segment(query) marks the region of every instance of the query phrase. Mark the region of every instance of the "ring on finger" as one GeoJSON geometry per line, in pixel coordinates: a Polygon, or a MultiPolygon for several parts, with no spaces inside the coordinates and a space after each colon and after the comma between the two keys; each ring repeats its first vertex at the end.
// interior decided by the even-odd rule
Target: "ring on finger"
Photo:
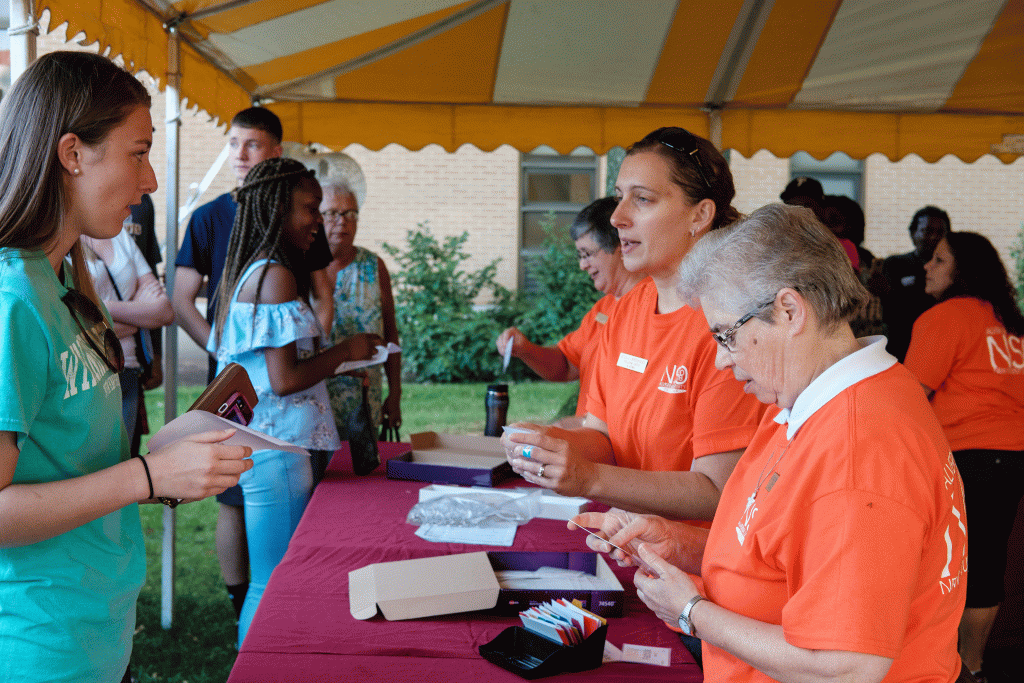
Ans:
{"type": "Polygon", "coordinates": [[[544,477],[545,466],[542,464],[539,469],[537,475],[540,479],[544,477]]]}
{"type": "Polygon", "coordinates": [[[522,457],[527,458],[531,458],[533,447],[532,445],[526,445],[522,447],[522,457]]]}

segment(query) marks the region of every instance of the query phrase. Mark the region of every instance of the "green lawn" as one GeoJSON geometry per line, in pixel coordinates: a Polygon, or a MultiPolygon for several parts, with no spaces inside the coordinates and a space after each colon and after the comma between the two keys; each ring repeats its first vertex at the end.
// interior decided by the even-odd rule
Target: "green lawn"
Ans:
{"type": "MultiPolygon", "coordinates": [[[[140,683],[224,683],[235,658],[236,625],[233,612],[220,576],[214,545],[216,502],[210,499],[177,508],[176,562],[174,623],[171,629],[163,631],[160,621],[160,585],[163,506],[142,505],[142,522],[147,552],[147,580],[139,599],[137,627],[132,658],[133,671],[140,683]]],[[[402,438],[407,439],[410,433],[429,430],[452,433],[482,433],[484,425],[484,399],[486,384],[459,385],[404,385],[402,403],[403,417],[402,438]]],[[[510,385],[509,422],[524,420],[547,422],[553,420],[567,401],[575,406],[576,384],[521,383],[510,385]]],[[[147,393],[147,405],[152,433],[163,424],[164,405],[162,389],[147,393]]],[[[201,387],[181,387],[178,398],[179,411],[186,409],[200,393],[201,387]]]]}

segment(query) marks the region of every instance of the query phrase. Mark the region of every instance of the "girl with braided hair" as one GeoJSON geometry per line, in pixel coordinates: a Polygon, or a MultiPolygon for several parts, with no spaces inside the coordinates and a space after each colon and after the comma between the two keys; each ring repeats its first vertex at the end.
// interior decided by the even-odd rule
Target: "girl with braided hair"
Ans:
{"type": "MultiPolygon", "coordinates": [[[[295,160],[273,157],[251,168],[243,185],[236,190],[238,205],[223,274],[215,297],[229,305],[218,304],[214,328],[207,349],[216,355],[219,371],[233,361],[245,366],[258,397],[250,427],[311,451],[331,452],[340,447],[325,381],[342,362],[369,358],[382,338],[369,334],[355,334],[324,350],[322,329],[309,304],[310,275],[303,256],[323,222],[320,215],[321,190],[311,171],[295,160]]],[[[239,479],[243,494],[251,579],[239,620],[237,641],[240,647],[271,573],[282,557],[311,494],[312,474],[309,457],[281,451],[262,450],[253,453],[254,467],[239,479]]]]}

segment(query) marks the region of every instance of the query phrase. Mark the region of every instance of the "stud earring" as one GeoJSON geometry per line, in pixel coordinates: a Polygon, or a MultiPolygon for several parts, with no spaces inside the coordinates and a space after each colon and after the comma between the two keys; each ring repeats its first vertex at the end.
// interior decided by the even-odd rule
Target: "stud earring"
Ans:
{"type": "Polygon", "coordinates": [[[81,172],[79,168],[74,168],[72,172],[75,176],[80,175],[80,171],[81,172]]]}

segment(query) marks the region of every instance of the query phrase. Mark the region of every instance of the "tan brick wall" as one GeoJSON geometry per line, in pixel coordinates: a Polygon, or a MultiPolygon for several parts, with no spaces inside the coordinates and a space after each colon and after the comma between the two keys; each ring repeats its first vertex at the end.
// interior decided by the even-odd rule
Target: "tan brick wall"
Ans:
{"type": "MultiPolygon", "coordinates": [[[[864,203],[866,225],[864,246],[880,257],[909,251],[912,247],[908,230],[910,219],[919,208],[930,204],[940,207],[950,215],[953,229],[979,232],[989,238],[998,250],[1008,270],[1014,271],[1009,252],[1024,224],[1024,157],[1005,165],[993,156],[986,156],[969,165],[950,155],[934,163],[926,163],[914,154],[894,163],[879,153],[868,157],[864,166],[864,203]]],[[[729,156],[737,191],[735,205],[740,211],[748,212],[768,202],[778,201],[778,196],[789,180],[789,159],[776,157],[767,151],[759,151],[748,159],[734,152],[729,156]]]]}
{"type": "Polygon", "coordinates": [[[515,287],[518,267],[519,195],[519,152],[507,145],[488,153],[466,144],[452,154],[435,144],[414,152],[392,144],[375,153],[360,145],[349,145],[343,151],[359,163],[366,178],[367,196],[361,209],[356,243],[379,253],[393,271],[394,263],[379,246],[384,242],[405,249],[407,232],[425,221],[433,234],[441,238],[467,231],[470,235],[463,249],[473,257],[465,262],[466,269],[475,270],[500,257],[497,280],[506,287],[515,287]]]}
{"type": "Polygon", "coordinates": [[[737,193],[733,204],[741,213],[749,213],[767,203],[779,200],[779,194],[789,181],[789,161],[785,158],[779,158],[767,151],[761,150],[748,159],[733,151],[728,157],[737,193]]]}
{"type": "Polygon", "coordinates": [[[910,219],[919,208],[929,204],[940,207],[950,215],[953,229],[979,232],[989,238],[999,251],[1005,265],[1012,271],[1009,251],[1024,222],[1024,158],[1007,165],[992,156],[986,156],[969,165],[950,155],[931,165],[913,154],[898,162],[892,162],[882,155],[876,153],[868,158],[865,167],[865,206],[867,225],[865,245],[879,256],[905,252],[912,249],[908,229],[910,219]]]}

